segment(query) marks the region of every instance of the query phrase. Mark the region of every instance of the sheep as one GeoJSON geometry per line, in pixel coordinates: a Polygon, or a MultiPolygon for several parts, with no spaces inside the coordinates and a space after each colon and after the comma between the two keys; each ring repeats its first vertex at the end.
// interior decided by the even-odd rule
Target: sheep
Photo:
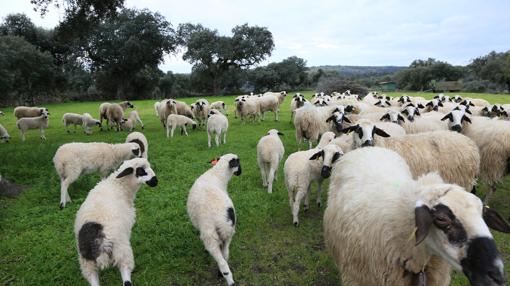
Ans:
{"type": "Polygon", "coordinates": [[[155,102],[154,105],[155,114],[158,118],[159,116],[159,110],[161,102],[157,101],[159,102],[155,102]]]}
{"type": "Polygon", "coordinates": [[[250,117],[253,122],[256,120],[260,120],[261,113],[260,109],[260,105],[258,99],[243,98],[236,102],[236,109],[237,113],[243,122],[246,122],[246,117],[250,117]]]}
{"type": "Polygon", "coordinates": [[[4,116],[5,115],[4,112],[0,111],[0,116],[4,116]]]}
{"type": "Polygon", "coordinates": [[[137,121],[141,126],[142,131],[144,129],[144,125],[137,111],[136,110],[132,110],[134,111],[131,111],[129,116],[128,119],[123,119],[121,122],[121,128],[124,130],[134,131],[133,130],[135,127],[136,129],[137,121]]]}
{"type": "Polygon", "coordinates": [[[22,141],[25,141],[25,133],[30,129],[39,129],[40,131],[40,137],[42,140],[46,140],[45,134],[44,133],[44,129],[48,128],[49,124],[49,117],[50,113],[43,109],[42,113],[40,116],[36,117],[23,117],[17,120],[16,125],[16,126],[20,131],[22,141]]]}
{"type": "Polygon", "coordinates": [[[306,103],[304,102],[308,102],[304,96],[299,93],[296,93],[293,97],[291,101],[291,122],[293,122],[293,119],[295,114],[295,110],[301,107],[306,103]]]}
{"type": "Polygon", "coordinates": [[[65,113],[63,116],[62,120],[67,132],[70,133],[69,126],[70,125],[74,125],[75,129],[75,133],[76,131],[76,126],[81,126],[86,134],[91,134],[91,129],[89,128],[95,125],[101,127],[101,123],[97,120],[93,119],[91,115],[88,113],[84,113],[83,115],[74,113],[65,113]]]}
{"type": "Polygon", "coordinates": [[[135,143],[139,145],[141,154],[140,157],[143,158],[148,159],[148,142],[144,134],[140,132],[131,132],[126,138],[125,143],[135,143]]]}
{"type": "Polygon", "coordinates": [[[101,122],[100,121],[95,119],[88,113],[84,113],[82,116],[82,128],[84,129],[84,133],[88,135],[92,134],[91,126],[97,125],[100,128],[102,128],[101,122]]]}
{"type": "Polygon", "coordinates": [[[504,110],[502,107],[502,106],[496,104],[494,105],[490,105],[486,106],[481,109],[481,114],[482,116],[491,117],[491,118],[500,116],[501,114],[504,110]]]}
{"type": "Polygon", "coordinates": [[[304,206],[304,210],[307,211],[309,207],[309,198],[311,191],[311,184],[318,181],[317,204],[320,208],[322,204],[321,197],[322,183],[328,172],[328,167],[343,155],[342,150],[336,145],[327,143],[316,148],[305,151],[299,151],[290,155],[285,162],[284,166],[285,184],[288,192],[290,209],[291,208],[293,223],[296,228],[299,224],[299,210],[302,199],[305,198],[304,206]],[[323,177],[320,173],[325,173],[323,177]],[[323,160],[319,160],[322,156],[323,160]]]}
{"type": "MultiPolygon", "coordinates": [[[[101,104],[99,108],[99,114],[100,114],[99,118],[101,125],[103,122],[103,120],[106,120],[107,125],[106,123],[107,129],[110,125],[110,121],[108,113],[108,111],[112,105],[120,106],[122,110],[121,114],[119,118],[115,117],[115,119],[117,119],[120,125],[120,121],[122,118],[123,112],[128,108],[134,108],[134,105],[132,104],[128,101],[124,101],[120,103],[119,104],[106,102],[101,104]]],[[[119,113],[117,107],[114,107],[114,110],[112,114],[117,114],[119,113]]]]}
{"type": "Polygon", "coordinates": [[[242,173],[240,161],[238,156],[234,154],[226,154],[213,161],[213,167],[200,176],[194,183],[190,190],[187,201],[187,212],[194,227],[200,231],[200,236],[205,248],[215,260],[219,268],[219,272],[225,279],[229,286],[233,286],[234,282],[233,275],[228,265],[229,255],[229,247],[235,232],[236,216],[233,203],[228,194],[227,190],[228,184],[233,175],[238,176],[242,173]]]}
{"type": "Polygon", "coordinates": [[[208,115],[207,124],[208,146],[211,149],[211,136],[215,133],[215,138],[216,146],[218,147],[220,143],[220,138],[223,133],[223,144],[226,144],[226,140],[228,128],[228,121],[227,117],[219,112],[210,111],[208,115]]]}
{"type": "Polygon", "coordinates": [[[213,109],[219,110],[221,112],[226,115],[227,113],[227,108],[226,104],[222,101],[216,101],[212,103],[211,102],[210,108],[213,109]]]}
{"type": "Polygon", "coordinates": [[[397,111],[392,110],[388,110],[388,111],[378,119],[381,121],[385,121],[395,123],[400,125],[401,124],[405,122],[405,120],[401,113],[397,111]]]}
{"type": "Polygon", "coordinates": [[[263,186],[267,188],[268,193],[272,193],[273,180],[277,179],[277,172],[279,164],[283,157],[284,153],[284,147],[282,142],[278,135],[283,136],[283,133],[275,129],[272,129],[268,131],[267,135],[262,137],[259,141],[257,145],[257,161],[260,169],[262,180],[263,186]]]}
{"type": "Polygon", "coordinates": [[[203,99],[199,99],[193,104],[190,107],[193,113],[194,117],[197,121],[200,126],[205,124],[207,120],[210,108],[210,106],[207,100],[203,99]]]}
{"type": "Polygon", "coordinates": [[[197,125],[197,123],[192,119],[182,115],[174,114],[170,114],[168,117],[166,125],[167,137],[168,138],[172,137],[173,139],[174,132],[177,127],[181,128],[181,134],[184,133],[187,137],[188,135],[186,127],[186,126],[191,125],[193,129],[196,129],[197,125]]]}
{"type": "Polygon", "coordinates": [[[112,122],[116,128],[117,131],[120,131],[121,127],[121,124],[123,121],[124,110],[128,107],[132,107],[133,109],[133,105],[128,102],[124,102],[120,104],[114,103],[108,105],[106,112],[107,119],[107,123],[108,127],[112,122]]]}
{"type": "Polygon", "coordinates": [[[408,103],[408,104],[403,105],[402,109],[400,112],[407,117],[405,118],[408,119],[410,121],[414,121],[415,117],[421,116],[421,114],[418,107],[416,106],[412,103],[408,103]]]}
{"type": "Polygon", "coordinates": [[[103,179],[110,172],[119,166],[123,161],[131,159],[135,157],[141,157],[141,148],[139,144],[135,142],[115,144],[101,143],[92,142],[94,143],[68,143],[63,145],[58,148],[54,156],[53,161],[56,171],[60,178],[61,184],[61,191],[60,208],[63,209],[67,203],[71,201],[68,191],[69,186],[81,175],[99,171],[103,179]]]}
{"type": "Polygon", "coordinates": [[[413,134],[441,130],[448,130],[448,125],[440,119],[444,116],[444,114],[433,111],[430,112],[424,113],[419,117],[415,120],[411,122],[410,121],[404,122],[401,125],[405,130],[407,134],[413,134]]]}
{"type": "Polygon", "coordinates": [[[171,99],[165,99],[160,102],[159,102],[157,111],[159,119],[163,126],[164,127],[166,127],[166,123],[167,119],[170,114],[178,114],[177,107],[177,103],[175,100],[171,99]]]}
{"type": "Polygon", "coordinates": [[[474,116],[470,118],[461,110],[454,110],[445,116],[442,120],[448,120],[448,124],[451,130],[460,132],[474,141],[479,149],[481,159],[480,164],[480,179],[489,185],[489,189],[483,202],[488,205],[491,195],[496,191],[496,187],[508,173],[510,169],[510,122],[498,120],[491,120],[485,117],[478,117],[474,116]]]}
{"type": "MultiPolygon", "coordinates": [[[[112,104],[111,103],[105,102],[101,104],[100,103],[99,110],[99,118],[101,125],[103,122],[103,120],[106,120],[107,125],[107,129],[109,125],[107,114],[108,107],[112,104]]],[[[102,131],[102,128],[101,129],[102,131]]]]}
{"type": "Polygon", "coordinates": [[[265,112],[269,111],[273,112],[275,117],[275,121],[279,121],[279,113],[280,97],[271,93],[269,94],[264,94],[262,97],[258,98],[258,100],[260,111],[262,116],[262,120],[264,120],[265,114],[265,112]]]}
{"type": "Polygon", "coordinates": [[[0,124],[0,140],[2,140],[4,142],[9,142],[10,138],[10,136],[6,129],[5,128],[5,127],[0,124]]]}
{"type": "Polygon", "coordinates": [[[434,95],[434,99],[438,99],[440,101],[444,103],[445,102],[449,101],[450,97],[445,95],[442,93],[439,94],[435,96],[434,95]]]}
{"type": "Polygon", "coordinates": [[[463,135],[448,131],[438,131],[414,134],[391,138],[391,137],[377,126],[369,122],[358,122],[358,124],[344,129],[345,134],[353,131],[352,140],[353,144],[351,149],[355,149],[359,147],[372,146],[382,147],[393,150],[402,156],[407,162],[415,179],[418,177],[429,172],[438,171],[442,178],[449,183],[456,184],[461,186],[468,190],[473,190],[476,183],[476,178],[480,172],[480,156],[477,145],[470,139],[463,135]],[[382,137],[390,137],[386,138],[375,137],[374,135],[378,135],[382,137]]]}
{"type": "Polygon", "coordinates": [[[177,113],[177,114],[186,116],[190,118],[194,119],[194,116],[192,111],[190,107],[185,102],[179,101],[175,101],[175,106],[177,113]]]}
{"type": "Polygon", "coordinates": [[[413,178],[405,160],[393,151],[376,147],[359,149],[344,155],[333,168],[324,218],[324,234],[326,247],[336,263],[341,274],[342,285],[426,285],[450,285],[450,267],[465,273],[472,285],[505,285],[503,261],[497,250],[493,237],[488,226],[500,229],[499,224],[506,224],[496,212],[483,206],[478,198],[456,185],[445,183],[437,173],[429,173],[417,179],[413,178]]]}
{"type": "Polygon", "coordinates": [[[284,100],[287,95],[287,93],[286,91],[282,91],[280,92],[267,92],[262,95],[263,96],[271,95],[277,97],[278,99],[278,105],[280,105],[284,100]]]}
{"type": "Polygon", "coordinates": [[[116,171],[100,182],[90,191],[77,213],[74,225],[74,231],[80,266],[82,274],[89,283],[94,286],[99,286],[99,279],[98,270],[106,268],[113,264],[119,268],[124,286],[132,285],[131,274],[134,268],[134,258],[130,241],[131,231],[136,219],[136,212],[134,202],[137,193],[141,185],[145,183],[150,187],[157,186],[158,180],[148,161],[143,158],[137,158],[124,162],[116,171]]]}
{"type": "Polygon", "coordinates": [[[484,107],[489,106],[490,104],[487,100],[478,98],[471,98],[467,97],[466,100],[470,100],[473,105],[473,106],[484,107]]]}
{"type": "Polygon", "coordinates": [[[424,111],[427,112],[434,111],[438,111],[439,109],[439,107],[444,107],[443,103],[441,100],[437,99],[432,99],[434,100],[431,100],[425,104],[425,108],[424,111]]]}
{"type": "Polygon", "coordinates": [[[460,103],[464,100],[463,99],[460,95],[456,95],[452,97],[451,96],[449,100],[451,101],[449,102],[460,103]]]}
{"type": "Polygon", "coordinates": [[[49,112],[47,108],[41,107],[33,107],[19,106],[14,109],[14,115],[16,118],[18,120],[25,117],[38,117],[44,114],[42,113],[44,112],[49,112]]]}

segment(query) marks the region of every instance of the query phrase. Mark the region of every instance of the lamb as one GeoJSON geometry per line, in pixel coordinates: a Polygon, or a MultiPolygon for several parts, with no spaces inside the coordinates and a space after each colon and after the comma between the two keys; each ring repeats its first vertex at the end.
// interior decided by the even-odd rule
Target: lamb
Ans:
{"type": "Polygon", "coordinates": [[[4,142],[9,142],[10,138],[10,135],[9,134],[3,125],[0,124],[0,140],[2,140],[4,142]]]}
{"type": "Polygon", "coordinates": [[[93,286],[99,286],[99,280],[98,269],[103,269],[113,264],[119,268],[124,286],[132,285],[131,274],[134,268],[134,257],[130,242],[131,230],[135,222],[136,216],[134,201],[140,186],[145,183],[150,187],[157,186],[158,180],[148,161],[142,157],[123,162],[118,170],[97,184],[89,193],[77,213],[74,226],[74,230],[81,271],[85,279],[93,286]]]}
{"type": "Polygon", "coordinates": [[[148,142],[144,134],[139,132],[131,132],[126,138],[125,143],[135,143],[139,145],[141,154],[140,157],[143,158],[148,159],[148,142]]]}
{"type": "Polygon", "coordinates": [[[16,126],[20,131],[22,141],[25,141],[25,134],[28,130],[33,129],[39,129],[40,131],[40,136],[42,140],[46,140],[45,133],[44,135],[44,131],[49,125],[49,115],[50,115],[47,111],[43,109],[42,113],[40,116],[36,117],[23,117],[17,120],[16,125],[16,126]]]}
{"type": "Polygon", "coordinates": [[[352,126],[343,131],[347,133],[353,131],[352,139],[353,144],[352,149],[360,147],[371,146],[383,147],[395,151],[405,159],[411,170],[414,178],[416,178],[429,172],[437,171],[446,182],[459,185],[468,190],[473,190],[476,183],[476,178],[480,171],[480,155],[475,142],[463,135],[448,131],[438,131],[414,134],[391,138],[380,138],[373,135],[374,134],[384,137],[391,137],[371,122],[359,122],[358,125],[352,126]]]}
{"type": "Polygon", "coordinates": [[[101,125],[100,121],[93,119],[91,115],[88,113],[84,113],[83,115],[75,113],[65,113],[62,120],[67,132],[70,133],[69,126],[74,124],[75,130],[76,133],[76,126],[81,126],[86,134],[91,134],[91,130],[90,128],[95,125],[101,127],[101,125]]]}
{"type": "Polygon", "coordinates": [[[257,145],[257,160],[261,173],[263,186],[267,188],[268,193],[272,193],[273,180],[277,179],[277,172],[279,164],[283,157],[284,153],[284,147],[279,135],[283,136],[283,133],[275,129],[268,130],[267,136],[262,137],[259,141],[257,145]]]}
{"type": "Polygon", "coordinates": [[[337,160],[338,160],[343,153],[341,149],[336,145],[332,144],[328,144],[335,135],[331,132],[327,132],[333,135],[325,138],[318,147],[304,151],[299,151],[290,155],[285,162],[284,166],[285,182],[289,198],[289,203],[292,213],[293,223],[296,228],[299,224],[299,210],[302,199],[305,198],[304,206],[304,210],[307,211],[309,207],[309,198],[311,191],[311,184],[318,181],[317,204],[320,208],[322,204],[321,198],[322,184],[325,177],[327,177],[328,167],[337,160]],[[320,173],[326,173],[323,177],[320,173]],[[323,158],[323,160],[318,159],[323,158]]]}
{"type": "Polygon", "coordinates": [[[167,137],[168,138],[172,137],[173,139],[174,132],[177,127],[181,128],[181,134],[184,133],[187,137],[188,135],[186,127],[186,126],[191,125],[193,129],[196,129],[197,125],[197,123],[192,119],[182,115],[174,114],[170,114],[168,117],[166,125],[167,137]]]}
{"type": "Polygon", "coordinates": [[[42,113],[44,112],[49,112],[47,108],[41,107],[33,107],[19,106],[14,109],[14,115],[16,118],[18,120],[25,117],[38,117],[44,114],[42,113]]]}
{"type": "MultiPolygon", "coordinates": [[[[99,110],[99,118],[101,125],[103,122],[103,120],[106,120],[107,126],[108,129],[109,125],[107,114],[108,107],[112,104],[111,103],[105,102],[101,104],[100,103],[99,110]]],[[[102,128],[101,129],[102,131],[102,128]]]]}
{"type": "Polygon", "coordinates": [[[185,102],[179,101],[175,101],[175,106],[177,113],[177,114],[186,116],[190,118],[194,119],[194,116],[192,111],[190,107],[185,102]]]}
{"type": "Polygon", "coordinates": [[[496,191],[496,187],[508,173],[510,169],[510,121],[494,120],[484,117],[478,117],[474,116],[470,118],[461,110],[454,110],[442,119],[447,120],[451,130],[460,132],[474,141],[478,147],[481,156],[480,167],[480,179],[489,185],[489,190],[484,199],[484,203],[488,205],[491,195],[496,191]]]}
{"type": "Polygon", "coordinates": [[[116,128],[117,131],[120,131],[121,125],[123,121],[124,109],[120,104],[112,103],[114,104],[110,104],[107,108],[106,114],[107,118],[107,125],[109,125],[113,123],[116,128]]]}
{"type": "Polygon", "coordinates": [[[167,119],[170,114],[179,114],[177,110],[177,103],[175,100],[171,99],[165,99],[158,103],[158,108],[157,113],[158,111],[158,116],[163,126],[166,127],[166,123],[167,119]]]}
{"type": "Polygon", "coordinates": [[[405,160],[393,151],[376,147],[356,150],[345,155],[333,168],[328,195],[327,207],[324,214],[324,236],[327,249],[334,259],[341,275],[342,285],[421,285],[446,286],[450,284],[450,267],[465,273],[472,285],[505,285],[503,262],[488,226],[496,228],[501,224],[506,224],[496,212],[483,206],[478,198],[456,185],[445,183],[437,173],[429,173],[417,179],[413,178],[405,160]]]}
{"type": "Polygon", "coordinates": [[[278,105],[280,105],[284,100],[287,95],[287,93],[286,91],[282,91],[280,92],[267,92],[262,95],[263,96],[271,95],[277,97],[279,102],[278,105]]]}
{"type": "Polygon", "coordinates": [[[220,272],[229,286],[235,285],[232,273],[228,265],[229,255],[229,247],[235,232],[236,216],[233,203],[228,194],[227,190],[228,184],[233,175],[238,176],[242,173],[239,157],[234,154],[225,154],[211,163],[214,163],[213,167],[200,176],[194,183],[189,193],[187,203],[187,211],[192,223],[194,227],[200,231],[200,236],[205,248],[216,261],[220,272]]]}
{"type": "Polygon", "coordinates": [[[61,191],[60,208],[63,209],[67,202],[71,201],[68,191],[69,186],[81,175],[99,171],[103,179],[110,172],[119,166],[123,161],[131,159],[135,157],[141,157],[141,148],[137,142],[116,144],[100,143],[92,142],[94,143],[68,143],[63,145],[58,148],[53,159],[54,164],[56,171],[60,178],[61,182],[61,191]]]}
{"type": "Polygon", "coordinates": [[[228,128],[228,121],[227,117],[219,112],[209,112],[207,123],[208,146],[211,149],[211,136],[215,133],[215,138],[216,146],[218,147],[220,143],[220,136],[223,135],[223,144],[226,144],[226,139],[228,128]]]}
{"type": "Polygon", "coordinates": [[[95,119],[88,113],[84,113],[82,116],[82,128],[84,129],[84,133],[89,135],[93,133],[92,132],[91,127],[95,125],[96,125],[101,128],[102,128],[101,122],[100,121],[95,119]]]}
{"type": "Polygon", "coordinates": [[[227,113],[227,108],[226,104],[222,101],[216,101],[212,103],[211,102],[210,108],[213,109],[219,110],[221,112],[226,115],[227,113]]]}
{"type": "Polygon", "coordinates": [[[278,117],[280,101],[280,97],[277,96],[272,94],[264,94],[262,97],[258,98],[259,108],[260,106],[260,111],[262,116],[262,120],[264,120],[265,114],[265,112],[270,111],[274,113],[275,117],[275,121],[278,121],[279,119],[278,117]]]}
{"type": "Polygon", "coordinates": [[[138,122],[141,126],[142,131],[144,129],[144,125],[137,111],[136,110],[132,110],[134,111],[131,111],[129,116],[128,119],[123,119],[121,123],[121,127],[124,131],[125,130],[133,131],[134,127],[135,129],[138,122]]]}
{"type": "Polygon", "coordinates": [[[247,122],[245,121],[247,117],[251,117],[252,121],[259,120],[261,115],[259,100],[255,99],[243,98],[236,102],[236,109],[237,113],[243,122],[247,122]]]}

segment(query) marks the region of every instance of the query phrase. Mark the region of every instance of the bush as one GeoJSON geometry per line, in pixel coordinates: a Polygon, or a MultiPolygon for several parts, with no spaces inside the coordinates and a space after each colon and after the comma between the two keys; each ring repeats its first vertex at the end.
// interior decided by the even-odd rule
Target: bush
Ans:
{"type": "Polygon", "coordinates": [[[330,76],[328,77],[321,77],[318,82],[316,90],[320,92],[324,92],[329,94],[335,91],[338,92],[343,92],[349,89],[353,94],[364,95],[368,94],[368,89],[360,84],[350,80],[341,77],[335,76],[330,76]]]}

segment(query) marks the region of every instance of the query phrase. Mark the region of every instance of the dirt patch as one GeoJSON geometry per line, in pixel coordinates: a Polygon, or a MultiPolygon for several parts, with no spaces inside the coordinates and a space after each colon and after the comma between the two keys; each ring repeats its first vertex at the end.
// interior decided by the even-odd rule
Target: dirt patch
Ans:
{"type": "Polygon", "coordinates": [[[0,196],[3,196],[11,198],[16,198],[28,187],[26,186],[20,185],[12,183],[8,181],[0,175],[0,196]]]}

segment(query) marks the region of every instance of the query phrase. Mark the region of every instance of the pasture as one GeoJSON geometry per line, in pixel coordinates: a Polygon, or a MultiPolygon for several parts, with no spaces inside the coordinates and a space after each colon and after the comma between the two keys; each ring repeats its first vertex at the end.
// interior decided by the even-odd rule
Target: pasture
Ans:
{"type": "MultiPolygon", "coordinates": [[[[286,151],[285,157],[297,150],[293,126],[290,122],[290,98],[295,93],[289,93],[281,109],[279,122],[274,122],[272,113],[267,113],[265,122],[252,124],[243,124],[233,116],[233,97],[207,97],[209,101],[224,100],[229,108],[229,130],[226,145],[207,149],[207,135],[204,129],[188,130],[189,137],[177,135],[172,139],[167,139],[163,128],[154,113],[153,100],[133,101],[145,125],[144,133],[149,141],[149,160],[159,179],[159,185],[155,188],[142,187],[136,198],[137,220],[131,237],[136,267],[132,276],[135,285],[225,285],[224,280],[216,275],[217,265],[205,250],[186,213],[186,201],[189,190],[195,179],[210,167],[209,160],[226,153],[234,153],[239,155],[243,172],[241,176],[233,178],[229,186],[229,192],[236,209],[238,223],[231,247],[230,264],[237,285],[340,285],[336,267],[325,249],[322,234],[322,218],[324,209],[312,204],[308,212],[300,214],[300,227],[294,228],[283,178],[283,161],[272,194],[268,194],[262,184],[256,158],[257,141],[270,129],[275,128],[286,134],[282,138],[286,151]]],[[[63,210],[59,210],[60,184],[52,163],[53,154],[60,145],[70,142],[124,142],[128,132],[99,132],[96,127],[92,136],[85,135],[79,127],[76,133],[66,133],[60,119],[65,112],[90,113],[97,119],[99,102],[69,103],[44,105],[50,109],[50,126],[46,131],[47,141],[41,142],[38,131],[29,131],[26,142],[21,142],[11,108],[0,109],[6,114],[0,121],[8,130],[12,138],[10,143],[0,145],[0,174],[11,181],[30,186],[18,199],[0,198],[0,285],[86,285],[79,268],[73,232],[75,214],[89,192],[99,180],[99,174],[83,176],[68,189],[72,202],[63,210]]],[[[506,218],[510,217],[510,180],[508,176],[492,200],[491,206],[506,218]]],[[[510,275],[510,236],[495,232],[497,244],[504,257],[507,277],[510,275]]],[[[100,273],[101,283],[105,285],[120,285],[121,279],[116,267],[100,273]]],[[[510,103],[510,97],[505,95],[461,94],[466,96],[484,98],[493,103],[510,103]]],[[[467,285],[467,280],[459,273],[454,275],[452,285],[467,285]]],[[[407,93],[431,98],[433,94],[407,93]]],[[[184,102],[191,103],[198,98],[185,98],[184,102]]],[[[486,186],[482,186],[478,195],[482,196],[486,186]]],[[[303,92],[309,99],[312,92],[303,92]]],[[[316,186],[311,198],[314,203],[316,186]]],[[[322,195],[325,203],[327,195],[325,191],[322,195]]],[[[394,96],[402,93],[387,93],[394,96]]]]}

